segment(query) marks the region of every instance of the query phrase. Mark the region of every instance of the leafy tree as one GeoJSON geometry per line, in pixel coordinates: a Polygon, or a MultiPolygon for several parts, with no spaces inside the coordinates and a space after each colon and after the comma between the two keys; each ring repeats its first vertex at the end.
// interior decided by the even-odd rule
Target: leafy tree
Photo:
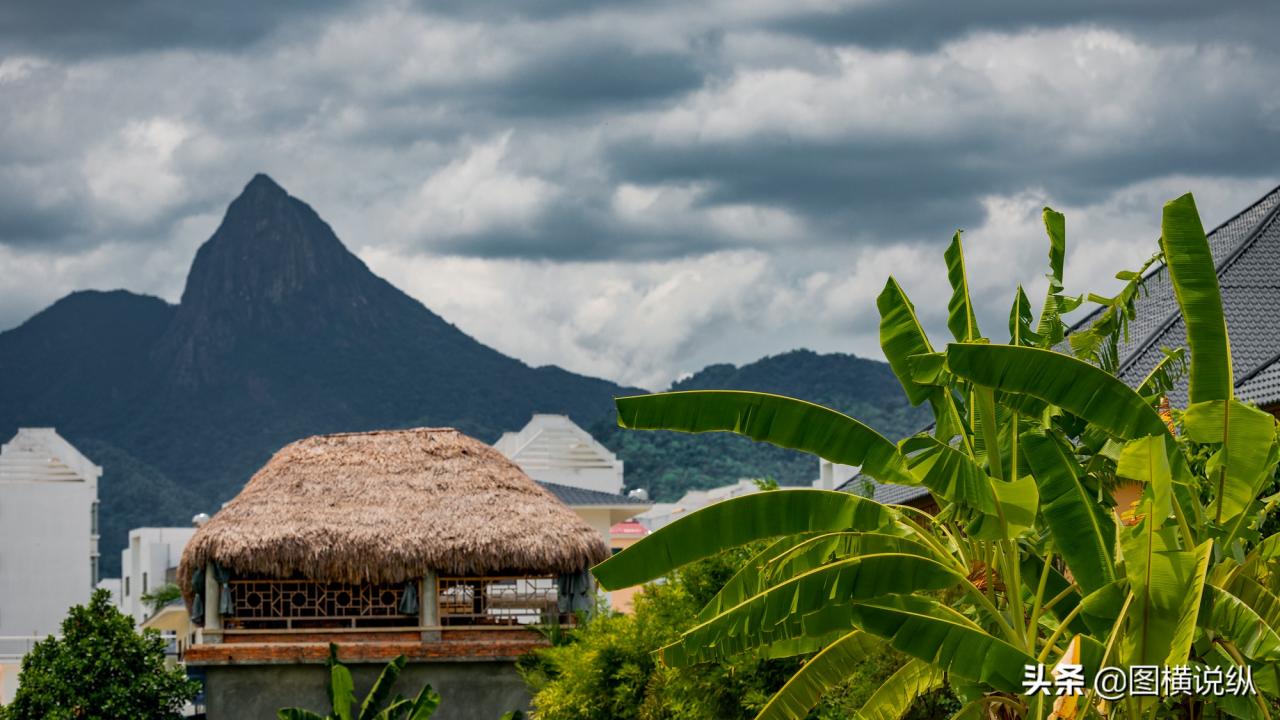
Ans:
{"type": "Polygon", "coordinates": [[[617,400],[622,427],[690,432],[729,431],[861,468],[878,481],[927,487],[942,506],[937,517],[840,493],[800,490],[752,495],[716,504],[671,524],[597,567],[594,573],[606,589],[634,585],[729,548],[770,540],[698,613],[691,627],[660,651],[666,667],[687,668],[749,655],[798,656],[817,651],[759,713],[759,719],[803,718],[871,648],[887,645],[910,658],[864,702],[859,717],[899,717],[918,698],[950,680],[966,717],[1198,717],[1207,711],[1245,718],[1268,718],[1280,694],[1280,536],[1262,535],[1276,498],[1268,496],[1280,454],[1275,418],[1233,398],[1233,372],[1216,270],[1190,194],[1165,204],[1159,252],[1141,270],[1117,275],[1127,283],[1113,298],[1089,297],[1101,306],[1089,327],[1070,334],[1060,318],[1081,302],[1064,294],[1065,218],[1046,207],[1043,220],[1050,239],[1050,286],[1037,321],[1021,287],[1014,293],[1007,344],[994,344],[979,331],[969,292],[959,232],[944,255],[952,288],[947,323],[955,341],[936,352],[902,289],[891,277],[877,301],[883,350],[910,401],[933,410],[935,428],[895,444],[851,416],[787,397],[735,391],[666,393],[617,400]],[[1107,706],[1092,694],[1058,698],[1024,694],[1024,667],[1065,662],[1083,665],[1087,687],[1102,665],[1249,667],[1259,695],[1131,697],[1107,706]],[[1146,270],[1163,260],[1186,328],[1187,351],[1170,351],[1135,390],[1117,379],[1120,346],[1136,308],[1146,270]],[[1186,359],[1190,404],[1180,412],[1163,412],[1162,399],[1186,359]]]}
{"type": "Polygon", "coordinates": [[[415,699],[411,701],[399,695],[391,696],[392,689],[407,663],[407,658],[403,655],[398,656],[386,665],[357,711],[353,679],[348,667],[337,658],[337,645],[329,643],[329,655],[326,664],[330,672],[327,690],[332,712],[325,716],[300,708],[289,708],[278,710],[278,720],[428,720],[439,706],[441,698],[429,684],[424,686],[415,699]]]}
{"type": "Polygon", "coordinates": [[[155,632],[136,633],[133,618],[122,614],[112,605],[108,591],[98,590],[92,596],[88,605],[72,607],[62,624],[60,638],[51,637],[37,643],[23,659],[16,696],[3,715],[5,720],[148,719],[162,720],[181,717],[181,708],[199,692],[199,684],[188,679],[181,668],[167,669],[164,664],[166,642],[155,632]]]}

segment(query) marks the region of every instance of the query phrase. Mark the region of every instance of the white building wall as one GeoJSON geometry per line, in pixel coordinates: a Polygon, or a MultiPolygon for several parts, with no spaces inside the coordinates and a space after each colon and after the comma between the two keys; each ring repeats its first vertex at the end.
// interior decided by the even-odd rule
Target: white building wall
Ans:
{"type": "Polygon", "coordinates": [[[9,702],[16,688],[17,666],[32,642],[28,638],[56,634],[70,606],[86,603],[96,583],[97,538],[94,525],[97,500],[97,482],[102,470],[84,458],[50,428],[24,428],[0,449],[0,666],[0,702],[9,702]]]}
{"type": "Polygon", "coordinates": [[[121,562],[122,576],[119,581],[119,594],[115,596],[117,607],[140,623],[148,617],[150,610],[142,601],[142,596],[166,584],[171,573],[179,564],[183,550],[195,532],[195,528],[175,528],[138,528],[130,531],[128,547],[122,551],[121,562]]]}
{"type": "Polygon", "coordinates": [[[860,470],[860,466],[852,466],[835,463],[819,458],[819,478],[812,483],[813,487],[817,489],[833,490],[857,475],[860,470]]]}
{"type": "Polygon", "coordinates": [[[610,536],[610,529],[613,523],[611,509],[605,508],[573,507],[572,510],[603,537],[608,544],[610,536]]]}

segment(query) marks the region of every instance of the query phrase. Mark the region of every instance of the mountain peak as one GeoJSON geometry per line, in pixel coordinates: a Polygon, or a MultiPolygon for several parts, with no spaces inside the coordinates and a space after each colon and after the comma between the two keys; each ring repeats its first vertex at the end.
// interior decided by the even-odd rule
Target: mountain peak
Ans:
{"type": "Polygon", "coordinates": [[[309,205],[294,197],[267,175],[259,173],[255,175],[229,206],[217,230],[199,249],[190,270],[181,305],[223,301],[263,303],[279,306],[291,297],[345,276],[371,275],[361,262],[347,250],[331,229],[309,205]]]}
{"type": "Polygon", "coordinates": [[[242,192],[242,196],[247,195],[278,196],[287,196],[288,194],[278,183],[268,175],[264,173],[256,173],[242,192]]]}
{"type": "Polygon", "coordinates": [[[290,194],[266,174],[256,174],[229,206],[215,233],[197,250],[175,319],[161,345],[161,354],[175,360],[177,372],[207,376],[215,357],[226,356],[245,338],[304,339],[345,326],[378,326],[388,321],[388,304],[397,305],[408,299],[374,274],[338,238],[331,227],[308,205],[290,194]]]}

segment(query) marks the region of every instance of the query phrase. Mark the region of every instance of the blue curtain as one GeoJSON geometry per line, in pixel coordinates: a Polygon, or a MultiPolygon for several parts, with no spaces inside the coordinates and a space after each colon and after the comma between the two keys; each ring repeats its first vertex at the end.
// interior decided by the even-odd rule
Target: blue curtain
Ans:
{"type": "Polygon", "coordinates": [[[560,575],[557,580],[558,590],[558,608],[561,613],[584,611],[591,611],[594,607],[594,588],[593,581],[588,571],[584,570],[580,572],[560,575]]]}
{"type": "Polygon", "coordinates": [[[402,597],[398,605],[399,612],[406,615],[417,615],[419,611],[417,581],[411,580],[406,583],[402,597]]]}
{"type": "Polygon", "coordinates": [[[229,616],[233,614],[234,610],[234,606],[230,590],[227,584],[231,578],[231,570],[214,563],[213,565],[214,579],[219,583],[219,604],[218,611],[221,616],[229,616]]]}
{"type": "Polygon", "coordinates": [[[202,624],[204,617],[204,598],[205,590],[204,585],[205,575],[205,571],[203,567],[198,567],[192,572],[190,590],[194,596],[191,611],[191,621],[202,624]]]}

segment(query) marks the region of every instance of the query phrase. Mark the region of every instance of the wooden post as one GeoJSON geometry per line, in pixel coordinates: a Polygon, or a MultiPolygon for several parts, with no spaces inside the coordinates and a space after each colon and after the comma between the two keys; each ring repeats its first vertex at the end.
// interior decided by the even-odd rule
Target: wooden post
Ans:
{"type": "MultiPolygon", "coordinates": [[[[419,604],[419,624],[423,627],[435,627],[439,625],[439,598],[437,586],[437,573],[432,570],[427,570],[420,583],[419,604]]],[[[422,642],[439,642],[441,638],[441,631],[434,630],[422,630],[421,637],[422,642]]]]}
{"type": "Polygon", "coordinates": [[[213,644],[222,642],[222,622],[220,612],[220,586],[215,576],[214,563],[209,563],[206,567],[204,580],[205,584],[204,630],[203,637],[204,643],[213,644]]]}

